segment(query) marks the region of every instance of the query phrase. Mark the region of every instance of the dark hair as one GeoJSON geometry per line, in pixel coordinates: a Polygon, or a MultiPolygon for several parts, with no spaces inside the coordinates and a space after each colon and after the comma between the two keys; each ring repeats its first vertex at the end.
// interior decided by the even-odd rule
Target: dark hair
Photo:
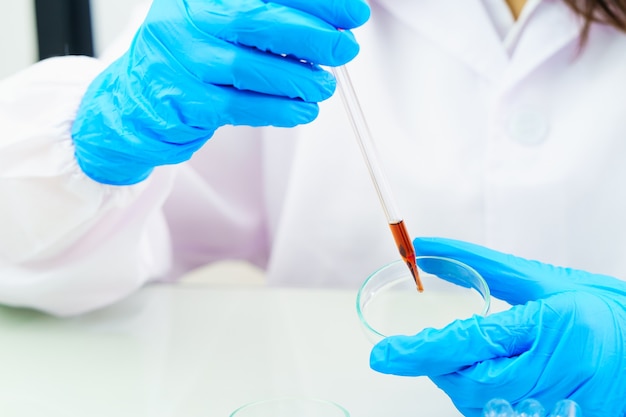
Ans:
{"type": "Polygon", "coordinates": [[[595,22],[608,25],[626,33],[626,0],[564,0],[567,5],[583,18],[584,22],[581,38],[581,44],[584,44],[588,37],[590,25],[595,22]]]}

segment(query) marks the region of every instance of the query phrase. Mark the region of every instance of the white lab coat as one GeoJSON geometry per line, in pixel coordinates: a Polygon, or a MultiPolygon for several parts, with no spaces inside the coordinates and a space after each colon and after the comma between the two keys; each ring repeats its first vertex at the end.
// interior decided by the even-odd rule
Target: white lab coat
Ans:
{"type": "MultiPolygon", "coordinates": [[[[560,0],[543,0],[522,23],[516,45],[507,53],[479,0],[382,0],[372,3],[372,20],[355,32],[363,50],[349,67],[400,211],[412,235],[458,238],[543,261],[626,278],[626,127],[624,105],[626,94],[626,36],[608,27],[593,25],[586,48],[577,56],[580,23],[560,0]]],[[[93,59],[64,57],[43,62],[3,82],[0,93],[0,303],[29,306],[65,316],[112,304],[148,282],[174,279],[195,267],[221,259],[245,259],[265,269],[271,285],[357,287],[373,270],[399,257],[339,96],[322,103],[317,121],[294,129],[224,127],[186,164],[158,168],[147,181],[132,187],[115,187],[98,184],[85,177],[75,164],[69,130],[82,93],[104,64],[93,59]]]]}

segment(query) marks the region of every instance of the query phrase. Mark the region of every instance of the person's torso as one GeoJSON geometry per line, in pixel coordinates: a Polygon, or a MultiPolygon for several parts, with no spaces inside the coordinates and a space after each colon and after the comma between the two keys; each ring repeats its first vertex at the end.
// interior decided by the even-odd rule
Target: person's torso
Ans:
{"type": "MultiPolygon", "coordinates": [[[[626,121],[622,103],[626,91],[626,37],[604,27],[593,27],[587,46],[578,56],[578,27],[562,3],[543,1],[528,19],[512,58],[506,55],[483,10],[475,5],[470,12],[458,12],[453,20],[479,18],[481,11],[483,20],[464,24],[448,20],[446,2],[415,2],[405,10],[374,6],[373,20],[356,34],[362,45],[362,53],[348,66],[398,205],[412,236],[441,236],[467,240],[534,259],[626,277],[626,219],[626,121]]],[[[322,105],[321,115],[317,123],[299,129],[299,143],[282,212],[275,231],[269,275],[281,284],[297,280],[303,271],[321,283],[358,282],[383,263],[399,258],[339,96],[322,105]]]]}

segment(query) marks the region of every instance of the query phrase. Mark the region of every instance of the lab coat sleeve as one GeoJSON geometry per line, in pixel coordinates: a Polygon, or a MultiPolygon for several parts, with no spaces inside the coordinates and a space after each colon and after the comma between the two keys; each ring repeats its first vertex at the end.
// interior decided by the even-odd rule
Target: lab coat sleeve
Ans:
{"type": "Polygon", "coordinates": [[[73,315],[101,307],[123,298],[153,278],[164,274],[171,264],[169,236],[161,208],[171,189],[175,167],[160,167],[145,181],[134,186],[116,187],[99,184],[86,177],[76,163],[70,134],[71,126],[82,96],[91,80],[105,67],[102,61],[86,57],[60,57],[43,61],[1,82],[0,91],[0,303],[38,309],[57,315],[73,315]]]}

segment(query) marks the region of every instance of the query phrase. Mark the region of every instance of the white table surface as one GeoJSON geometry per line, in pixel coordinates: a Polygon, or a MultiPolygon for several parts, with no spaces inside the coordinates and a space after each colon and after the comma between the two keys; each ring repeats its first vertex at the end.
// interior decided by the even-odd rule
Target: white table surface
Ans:
{"type": "Polygon", "coordinates": [[[355,309],[355,291],[340,290],[276,289],[258,285],[225,286],[201,282],[184,285],[156,285],[147,287],[114,306],[81,317],[60,319],[29,311],[0,307],[0,417],[227,417],[238,406],[251,401],[285,395],[313,396],[334,401],[348,409],[353,417],[460,417],[447,397],[426,378],[406,378],[379,374],[369,369],[368,361],[370,346],[359,327],[355,309]]]}

